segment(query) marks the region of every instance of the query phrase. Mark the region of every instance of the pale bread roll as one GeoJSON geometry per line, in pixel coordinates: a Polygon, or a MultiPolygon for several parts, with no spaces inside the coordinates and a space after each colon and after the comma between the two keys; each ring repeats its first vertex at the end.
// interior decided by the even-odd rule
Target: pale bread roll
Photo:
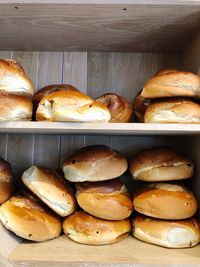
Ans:
{"type": "Polygon", "coordinates": [[[132,175],[133,179],[148,182],[170,181],[176,180],[187,179],[192,177],[194,169],[193,163],[188,159],[177,153],[170,148],[166,147],[154,147],[154,148],[140,152],[131,160],[130,165],[130,172],[132,175]]]}
{"type": "Polygon", "coordinates": [[[200,230],[196,219],[194,218],[184,220],[174,221],[160,220],[140,215],[137,215],[133,220],[133,236],[140,240],[147,242],[151,244],[157,245],[169,248],[183,248],[192,247],[196,245],[200,242],[200,230]]]}
{"type": "Polygon", "coordinates": [[[146,84],[145,84],[141,93],[141,96],[145,98],[151,98],[172,97],[180,96],[187,97],[199,97],[200,95],[200,76],[190,72],[185,72],[172,69],[164,69],[155,74],[152,78],[148,80],[146,84]]]}
{"type": "Polygon", "coordinates": [[[67,183],[66,179],[59,174],[53,171],[37,166],[32,166],[27,170],[23,173],[22,178],[23,183],[43,202],[56,213],[63,217],[67,216],[74,212],[76,208],[76,202],[75,197],[73,193],[70,189],[67,183]]]}
{"type": "Polygon", "coordinates": [[[62,168],[64,175],[66,179],[72,182],[82,182],[87,181],[91,182],[109,180],[118,177],[124,173],[127,169],[128,165],[126,159],[117,151],[113,150],[107,146],[101,145],[95,145],[93,146],[88,146],[83,148],[79,150],[67,159],[64,162],[62,168]]]}
{"type": "Polygon", "coordinates": [[[33,95],[34,93],[34,87],[32,82],[28,77],[24,71],[24,70],[20,65],[20,64],[13,60],[9,59],[0,59],[0,91],[4,91],[3,92],[16,94],[17,93],[27,95],[33,95]]]}

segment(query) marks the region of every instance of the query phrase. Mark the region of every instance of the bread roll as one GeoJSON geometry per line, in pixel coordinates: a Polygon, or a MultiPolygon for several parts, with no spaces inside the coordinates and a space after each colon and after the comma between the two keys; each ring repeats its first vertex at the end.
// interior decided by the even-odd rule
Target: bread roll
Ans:
{"type": "Polygon", "coordinates": [[[38,107],[36,111],[36,120],[58,121],[79,122],[107,122],[110,120],[111,116],[109,109],[104,105],[93,100],[89,97],[78,91],[72,90],[60,90],[51,93],[43,97],[39,103],[38,107]]]}
{"type": "Polygon", "coordinates": [[[200,95],[200,76],[194,74],[190,72],[185,72],[172,69],[172,70],[168,69],[164,69],[157,73],[145,84],[141,93],[141,96],[145,98],[150,98],[173,97],[178,96],[189,97],[199,97],[200,95]]]}
{"type": "Polygon", "coordinates": [[[27,120],[31,120],[32,116],[32,102],[30,98],[26,96],[9,94],[0,92],[0,121],[8,121],[27,120]]]}
{"type": "Polygon", "coordinates": [[[117,177],[121,175],[126,171],[127,167],[127,162],[125,158],[118,152],[106,146],[102,145],[96,145],[92,146],[88,146],[83,148],[79,150],[65,161],[62,168],[64,175],[66,179],[72,182],[82,182],[87,181],[91,182],[109,180],[117,177]]]}
{"type": "Polygon", "coordinates": [[[150,183],[138,189],[135,194],[133,198],[133,205],[136,211],[143,214],[151,217],[169,220],[176,220],[190,218],[196,213],[197,209],[197,201],[193,193],[184,186],[180,184],[176,183],[150,183]]]}
{"type": "Polygon", "coordinates": [[[0,91],[6,92],[8,93],[12,93],[16,94],[16,93],[28,95],[33,95],[34,91],[34,87],[32,82],[27,76],[25,73],[23,68],[16,61],[8,59],[0,59],[0,91]]]}
{"type": "Polygon", "coordinates": [[[128,218],[133,211],[133,207],[132,200],[127,190],[126,186],[122,184],[122,182],[118,179],[114,179],[107,181],[96,182],[90,183],[87,182],[83,183],[77,183],[76,186],[77,189],[76,196],[79,206],[84,210],[90,214],[99,218],[109,220],[122,220],[128,218]]]}
{"type": "Polygon", "coordinates": [[[33,99],[34,104],[35,104],[37,107],[39,103],[42,99],[44,97],[54,92],[71,91],[76,91],[78,92],[79,90],[73,86],[72,85],[64,84],[58,84],[56,85],[49,85],[42,88],[34,94],[33,99]]]}
{"type": "Polygon", "coordinates": [[[47,169],[36,166],[32,166],[27,170],[23,173],[22,178],[23,183],[43,202],[59,215],[63,217],[67,216],[74,212],[76,208],[76,202],[75,197],[70,189],[67,184],[66,180],[57,173],[47,169]]]}
{"type": "Polygon", "coordinates": [[[82,211],[78,211],[68,217],[64,220],[63,227],[64,233],[72,240],[79,243],[91,245],[103,245],[115,243],[120,241],[126,237],[130,233],[131,229],[131,224],[128,219],[119,221],[112,221],[99,219],[88,214],[82,211]]]}
{"type": "Polygon", "coordinates": [[[144,120],[145,123],[200,123],[200,105],[189,100],[185,99],[173,99],[173,100],[157,102],[150,104],[147,109],[145,113],[144,120]]]}
{"type": "Polygon", "coordinates": [[[43,241],[55,238],[61,233],[62,228],[61,221],[57,217],[46,210],[41,204],[41,203],[30,195],[20,193],[12,197],[0,206],[0,219],[4,226],[9,230],[13,232],[20,237],[24,238],[28,240],[37,241],[43,241]]]}
{"type": "Polygon", "coordinates": [[[147,150],[137,154],[130,163],[130,171],[132,175],[133,179],[148,182],[156,181],[155,182],[161,181],[165,181],[185,179],[192,177],[194,167],[192,162],[188,159],[177,153],[171,149],[167,147],[154,147],[154,148],[147,150]]]}
{"type": "Polygon", "coordinates": [[[12,194],[14,190],[14,181],[12,173],[12,170],[10,164],[6,161],[4,159],[0,158],[0,204],[1,204],[7,200],[12,194]]]}
{"type": "Polygon", "coordinates": [[[144,122],[144,116],[147,108],[153,100],[143,98],[141,95],[141,90],[135,97],[134,99],[133,106],[135,118],[138,122],[144,122]]]}
{"type": "Polygon", "coordinates": [[[107,93],[96,99],[96,101],[97,101],[107,106],[111,114],[111,118],[110,122],[114,122],[118,123],[123,122],[130,122],[131,120],[133,109],[130,103],[124,98],[116,94],[112,93],[107,93]]]}
{"type": "Polygon", "coordinates": [[[145,216],[139,215],[134,218],[133,223],[133,236],[141,240],[152,244],[170,248],[183,248],[192,247],[196,245],[200,242],[200,232],[198,224],[195,218],[185,220],[177,221],[167,221],[155,219],[145,216]]]}

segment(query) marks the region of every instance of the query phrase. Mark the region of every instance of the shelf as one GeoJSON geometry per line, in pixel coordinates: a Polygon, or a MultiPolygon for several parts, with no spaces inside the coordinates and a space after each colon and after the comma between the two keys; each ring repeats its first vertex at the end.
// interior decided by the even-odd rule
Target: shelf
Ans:
{"type": "Polygon", "coordinates": [[[71,0],[49,1],[51,0],[31,1],[17,1],[5,0],[0,2],[0,16],[1,20],[0,27],[0,50],[39,51],[83,51],[150,52],[181,52],[186,46],[197,34],[199,30],[200,12],[200,6],[199,1],[175,0],[164,1],[160,0],[140,1],[132,0],[107,0],[81,0],[75,1],[71,0]]]}
{"type": "Polygon", "coordinates": [[[0,133],[27,134],[83,134],[113,135],[200,135],[200,124],[160,124],[128,123],[76,123],[54,122],[33,122],[19,121],[17,122],[0,122],[0,133]]]}
{"type": "Polygon", "coordinates": [[[135,239],[131,236],[120,242],[115,244],[103,246],[97,246],[81,245],[69,240],[65,235],[56,239],[46,242],[40,243],[24,242],[18,245],[8,258],[15,267],[24,266],[52,266],[56,267],[65,266],[83,266],[79,264],[84,264],[84,266],[98,267],[103,266],[112,266],[119,267],[124,265],[122,264],[132,264],[131,267],[135,264],[142,266],[146,266],[150,264],[154,266],[160,266],[160,264],[172,264],[174,267],[183,265],[188,266],[196,264],[200,264],[200,247],[199,245],[193,248],[183,249],[168,249],[148,244],[135,239]]]}

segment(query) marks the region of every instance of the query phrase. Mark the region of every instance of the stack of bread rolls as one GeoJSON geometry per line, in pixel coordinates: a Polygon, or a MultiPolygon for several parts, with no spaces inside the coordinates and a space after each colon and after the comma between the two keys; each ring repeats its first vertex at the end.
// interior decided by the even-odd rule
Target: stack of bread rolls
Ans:
{"type": "Polygon", "coordinates": [[[197,201],[193,193],[181,182],[176,181],[191,178],[193,174],[193,163],[188,159],[177,153],[171,149],[166,147],[156,147],[140,153],[134,157],[130,164],[130,171],[134,179],[146,183],[136,191],[133,198],[134,209],[139,213],[133,220],[133,235],[140,240],[165,247],[178,248],[192,247],[199,243],[200,239],[200,232],[198,224],[194,216],[197,210],[197,201]]]}
{"type": "Polygon", "coordinates": [[[32,82],[25,73],[23,69],[16,61],[8,59],[0,59],[0,121],[6,121],[15,120],[13,121],[22,120],[32,120],[32,96],[34,92],[34,88],[32,82]]]}
{"type": "Polygon", "coordinates": [[[127,168],[127,161],[120,153],[106,146],[100,145],[95,146],[90,146],[79,150],[65,161],[62,168],[66,179],[76,183],[76,198],[79,205],[82,210],[78,211],[65,219],[63,226],[64,231],[67,236],[74,241],[85,244],[98,245],[108,244],[117,242],[126,237],[131,232],[131,225],[128,218],[132,212],[133,209],[132,200],[125,185],[117,178],[125,172],[127,168]]]}
{"type": "Polygon", "coordinates": [[[47,86],[38,91],[34,96],[33,100],[36,112],[36,120],[41,121],[58,121],[81,122],[127,122],[131,120],[132,113],[133,109],[129,102],[122,97],[115,94],[111,93],[106,94],[94,100],[88,96],[82,93],[75,87],[67,84],[63,84],[61,85],[55,85],[47,86]]]}
{"type": "Polygon", "coordinates": [[[151,79],[147,81],[143,88],[141,92],[138,93],[134,101],[134,112],[136,117],[139,122],[152,123],[200,123],[200,107],[199,103],[200,91],[200,76],[196,74],[189,72],[185,72],[172,69],[164,69],[155,74],[151,79]]]}

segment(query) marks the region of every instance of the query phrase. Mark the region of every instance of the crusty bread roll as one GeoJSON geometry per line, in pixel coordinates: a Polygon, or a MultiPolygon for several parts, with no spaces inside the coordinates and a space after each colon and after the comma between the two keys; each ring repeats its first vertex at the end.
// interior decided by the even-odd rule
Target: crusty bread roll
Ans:
{"type": "Polygon", "coordinates": [[[176,96],[191,97],[199,97],[200,95],[200,76],[192,73],[190,72],[185,72],[172,69],[172,70],[168,69],[164,69],[155,74],[151,79],[146,82],[148,83],[145,84],[141,93],[141,96],[145,98],[151,98],[172,97],[176,96]]]}
{"type": "Polygon", "coordinates": [[[0,158],[0,204],[1,204],[7,200],[12,194],[14,190],[14,181],[12,173],[12,170],[10,164],[6,161],[4,159],[0,158]]]}
{"type": "Polygon", "coordinates": [[[142,187],[137,190],[133,198],[133,205],[135,210],[143,214],[151,217],[169,220],[176,220],[190,218],[196,213],[197,209],[197,201],[193,193],[186,188],[186,187],[179,183],[149,183],[142,187]]]}
{"type": "Polygon", "coordinates": [[[112,93],[108,93],[106,94],[105,94],[96,99],[96,101],[97,101],[107,106],[107,107],[110,111],[111,115],[111,119],[110,122],[114,122],[118,123],[123,122],[128,122],[131,120],[133,109],[130,103],[124,98],[116,94],[112,93]]]}
{"type": "Polygon", "coordinates": [[[76,202],[75,197],[70,189],[67,184],[67,181],[57,173],[53,171],[43,168],[36,166],[32,166],[27,170],[23,173],[22,178],[23,183],[43,202],[59,215],[63,217],[67,216],[74,212],[76,208],[76,202]]]}
{"type": "Polygon", "coordinates": [[[27,76],[25,73],[23,68],[16,61],[8,59],[0,59],[0,91],[6,92],[8,93],[12,93],[16,94],[16,93],[28,95],[33,95],[34,91],[34,87],[32,82],[27,76]]]}
{"type": "Polygon", "coordinates": [[[31,120],[32,116],[32,101],[28,96],[18,95],[3,93],[0,92],[0,121],[8,121],[27,120],[31,120]]]}
{"type": "Polygon", "coordinates": [[[62,229],[62,225],[60,219],[45,209],[39,201],[31,195],[22,193],[19,193],[12,197],[1,205],[0,210],[0,219],[4,226],[9,230],[13,232],[20,237],[30,240],[35,241],[43,241],[55,238],[60,234],[62,229]]]}
{"type": "Polygon", "coordinates": [[[200,242],[200,230],[196,219],[194,218],[184,220],[174,221],[154,219],[146,216],[138,215],[133,220],[133,236],[143,241],[153,244],[165,247],[172,248],[183,248],[192,247],[196,245],[200,242]]]}
{"type": "Polygon", "coordinates": [[[65,89],[67,90],[61,90],[50,93],[44,96],[40,102],[36,111],[36,120],[58,121],[81,122],[107,122],[110,120],[111,116],[109,109],[103,104],[93,100],[88,96],[78,91],[65,89]]]}
{"type": "Polygon", "coordinates": [[[147,182],[160,181],[165,181],[185,179],[192,177],[194,167],[192,162],[188,159],[177,153],[170,148],[166,147],[154,147],[154,148],[138,153],[132,160],[130,163],[130,171],[132,175],[133,179],[147,182]]]}
{"type": "Polygon", "coordinates": [[[125,158],[118,152],[106,146],[102,145],[94,145],[92,146],[88,146],[83,148],[79,150],[70,157],[65,161],[62,167],[63,172],[66,179],[72,182],[82,182],[87,181],[91,182],[109,180],[117,177],[121,175],[126,171],[127,167],[127,162],[125,158]]]}
{"type": "Polygon", "coordinates": [[[144,116],[147,108],[152,101],[153,103],[153,100],[147,99],[142,97],[141,95],[141,91],[135,96],[133,104],[133,107],[135,118],[138,122],[144,122],[144,116]]]}
{"type": "Polygon", "coordinates": [[[130,233],[131,229],[131,222],[127,219],[119,221],[115,221],[103,220],[92,216],[88,214],[83,211],[78,211],[68,217],[64,220],[63,227],[64,233],[72,240],[79,243],[93,245],[103,245],[115,243],[120,241],[126,237],[130,233]]]}
{"type": "Polygon", "coordinates": [[[200,123],[200,105],[190,100],[184,99],[171,99],[167,101],[161,101],[153,103],[150,104],[146,110],[144,118],[144,122],[147,123],[200,123]]]}
{"type": "Polygon", "coordinates": [[[69,91],[79,91],[78,89],[71,85],[67,84],[58,84],[54,85],[49,85],[42,88],[34,94],[33,98],[33,102],[37,107],[39,103],[42,99],[44,97],[54,92],[69,91]]]}
{"type": "Polygon", "coordinates": [[[80,207],[87,212],[92,215],[102,219],[111,220],[121,220],[125,219],[129,217],[133,210],[132,200],[127,190],[126,186],[122,184],[122,182],[118,179],[113,179],[108,181],[95,182],[91,183],[87,182],[83,183],[77,183],[76,186],[77,191],[76,194],[77,201],[80,207]]]}

